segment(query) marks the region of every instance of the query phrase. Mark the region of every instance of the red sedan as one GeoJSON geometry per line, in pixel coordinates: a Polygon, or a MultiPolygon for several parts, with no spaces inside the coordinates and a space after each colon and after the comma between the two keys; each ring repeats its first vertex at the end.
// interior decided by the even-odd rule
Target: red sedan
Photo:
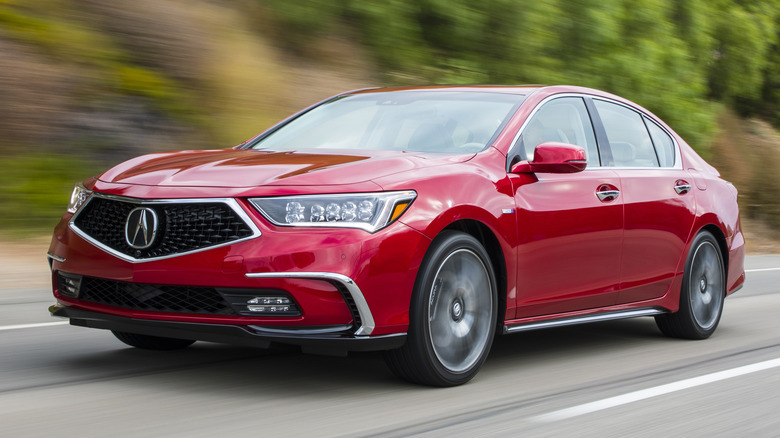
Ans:
{"type": "Polygon", "coordinates": [[[744,241],[740,226],[736,190],[655,115],[630,101],[596,90],[574,87],[447,86],[364,90],[341,94],[299,112],[251,140],[232,149],[159,153],[132,159],[75,186],[68,210],[55,230],[49,253],[56,304],[49,310],[75,325],[110,330],[123,342],[143,349],[178,349],[199,340],[267,347],[274,343],[299,345],[304,352],[345,354],[349,351],[383,350],[389,367],[403,379],[436,386],[458,385],[472,379],[486,359],[495,334],[628,317],[654,316],[661,331],[671,337],[707,339],[718,326],[725,298],[744,283],[744,241]]]}

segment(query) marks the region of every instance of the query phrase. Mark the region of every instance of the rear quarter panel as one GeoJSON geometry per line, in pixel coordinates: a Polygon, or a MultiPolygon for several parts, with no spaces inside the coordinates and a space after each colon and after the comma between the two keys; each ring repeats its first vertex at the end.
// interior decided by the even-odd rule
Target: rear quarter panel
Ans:
{"type": "MultiPolygon", "coordinates": [[[[722,243],[726,248],[727,255],[725,260],[727,275],[727,295],[733,293],[741,287],[745,279],[744,267],[745,247],[745,242],[741,227],[739,209],[737,201],[738,191],[732,184],[722,179],[718,171],[703,159],[679,137],[676,139],[680,143],[685,168],[691,175],[695,183],[694,189],[697,203],[697,211],[694,229],[685,252],[686,256],[690,250],[690,242],[695,233],[709,226],[717,227],[721,232],[724,239],[722,243]]],[[[684,270],[685,258],[683,258],[679,269],[680,273],[684,270]]]]}

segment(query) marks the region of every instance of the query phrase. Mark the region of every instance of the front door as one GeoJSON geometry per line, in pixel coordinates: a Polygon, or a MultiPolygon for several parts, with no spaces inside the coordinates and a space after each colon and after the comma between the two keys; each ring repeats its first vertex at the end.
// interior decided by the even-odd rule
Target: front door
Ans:
{"type": "Polygon", "coordinates": [[[617,301],[618,295],[623,226],[623,203],[620,180],[615,171],[601,166],[594,130],[584,100],[580,97],[558,97],[543,103],[524,126],[515,146],[520,150],[522,158],[532,160],[535,146],[545,141],[555,141],[582,146],[586,151],[588,166],[583,172],[568,174],[511,175],[515,192],[519,241],[516,313],[517,318],[554,314],[612,305],[617,301]]]}
{"type": "Polygon", "coordinates": [[[538,175],[538,181],[524,184],[517,188],[516,195],[520,245],[518,251],[517,318],[553,314],[612,305],[617,301],[623,229],[623,201],[619,194],[609,199],[610,193],[622,191],[620,180],[613,170],[596,168],[578,173],[557,175],[550,174],[538,175]],[[602,201],[597,194],[606,192],[607,197],[602,201]]]}

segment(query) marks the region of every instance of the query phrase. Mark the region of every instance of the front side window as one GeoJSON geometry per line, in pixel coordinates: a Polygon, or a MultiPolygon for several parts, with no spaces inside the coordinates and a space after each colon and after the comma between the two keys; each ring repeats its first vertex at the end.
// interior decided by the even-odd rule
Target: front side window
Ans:
{"type": "Polygon", "coordinates": [[[612,154],[614,167],[658,167],[659,163],[647,128],[640,114],[624,106],[609,102],[593,99],[606,133],[612,154]]]}
{"type": "Polygon", "coordinates": [[[524,129],[518,140],[518,146],[524,159],[533,160],[535,147],[544,142],[561,142],[576,145],[586,149],[587,167],[599,167],[599,156],[592,124],[585,105],[583,99],[578,97],[565,97],[554,99],[544,104],[532,117],[524,129]]]}
{"type": "Polygon", "coordinates": [[[319,105],[252,143],[250,148],[283,151],[319,148],[336,149],[361,149],[451,153],[476,153],[487,147],[523,99],[522,95],[485,92],[460,91],[392,91],[350,95],[344,96],[319,105]]]}

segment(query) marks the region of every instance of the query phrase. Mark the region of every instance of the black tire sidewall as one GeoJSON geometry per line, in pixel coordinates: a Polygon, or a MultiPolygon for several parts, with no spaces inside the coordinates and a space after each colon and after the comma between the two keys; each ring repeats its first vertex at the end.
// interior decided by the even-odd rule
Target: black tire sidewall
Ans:
{"type": "Polygon", "coordinates": [[[727,280],[724,261],[721,252],[719,244],[713,235],[707,231],[702,231],[695,238],[687,258],[686,263],[680,297],[680,307],[679,312],[685,315],[685,319],[688,324],[687,328],[695,338],[702,339],[710,337],[718,327],[724,306],[725,292],[727,280]],[[696,319],[690,304],[690,278],[694,257],[698,249],[704,242],[708,242],[714,246],[719,261],[723,284],[723,289],[720,295],[720,304],[718,312],[718,316],[713,326],[708,329],[703,328],[696,319]]]}
{"type": "Polygon", "coordinates": [[[409,336],[407,341],[420,359],[426,362],[424,368],[430,370],[433,375],[429,376],[440,386],[450,386],[465,383],[476,375],[489,353],[495,332],[497,313],[497,288],[494,270],[488,254],[480,242],[470,235],[455,231],[444,231],[434,240],[420,267],[415,284],[410,311],[410,323],[409,336]],[[478,360],[469,368],[461,372],[452,372],[440,363],[431,342],[430,330],[427,318],[429,306],[430,294],[438,269],[451,253],[461,249],[470,250],[480,258],[486,269],[491,285],[490,289],[492,306],[488,337],[485,348],[478,360]]]}

